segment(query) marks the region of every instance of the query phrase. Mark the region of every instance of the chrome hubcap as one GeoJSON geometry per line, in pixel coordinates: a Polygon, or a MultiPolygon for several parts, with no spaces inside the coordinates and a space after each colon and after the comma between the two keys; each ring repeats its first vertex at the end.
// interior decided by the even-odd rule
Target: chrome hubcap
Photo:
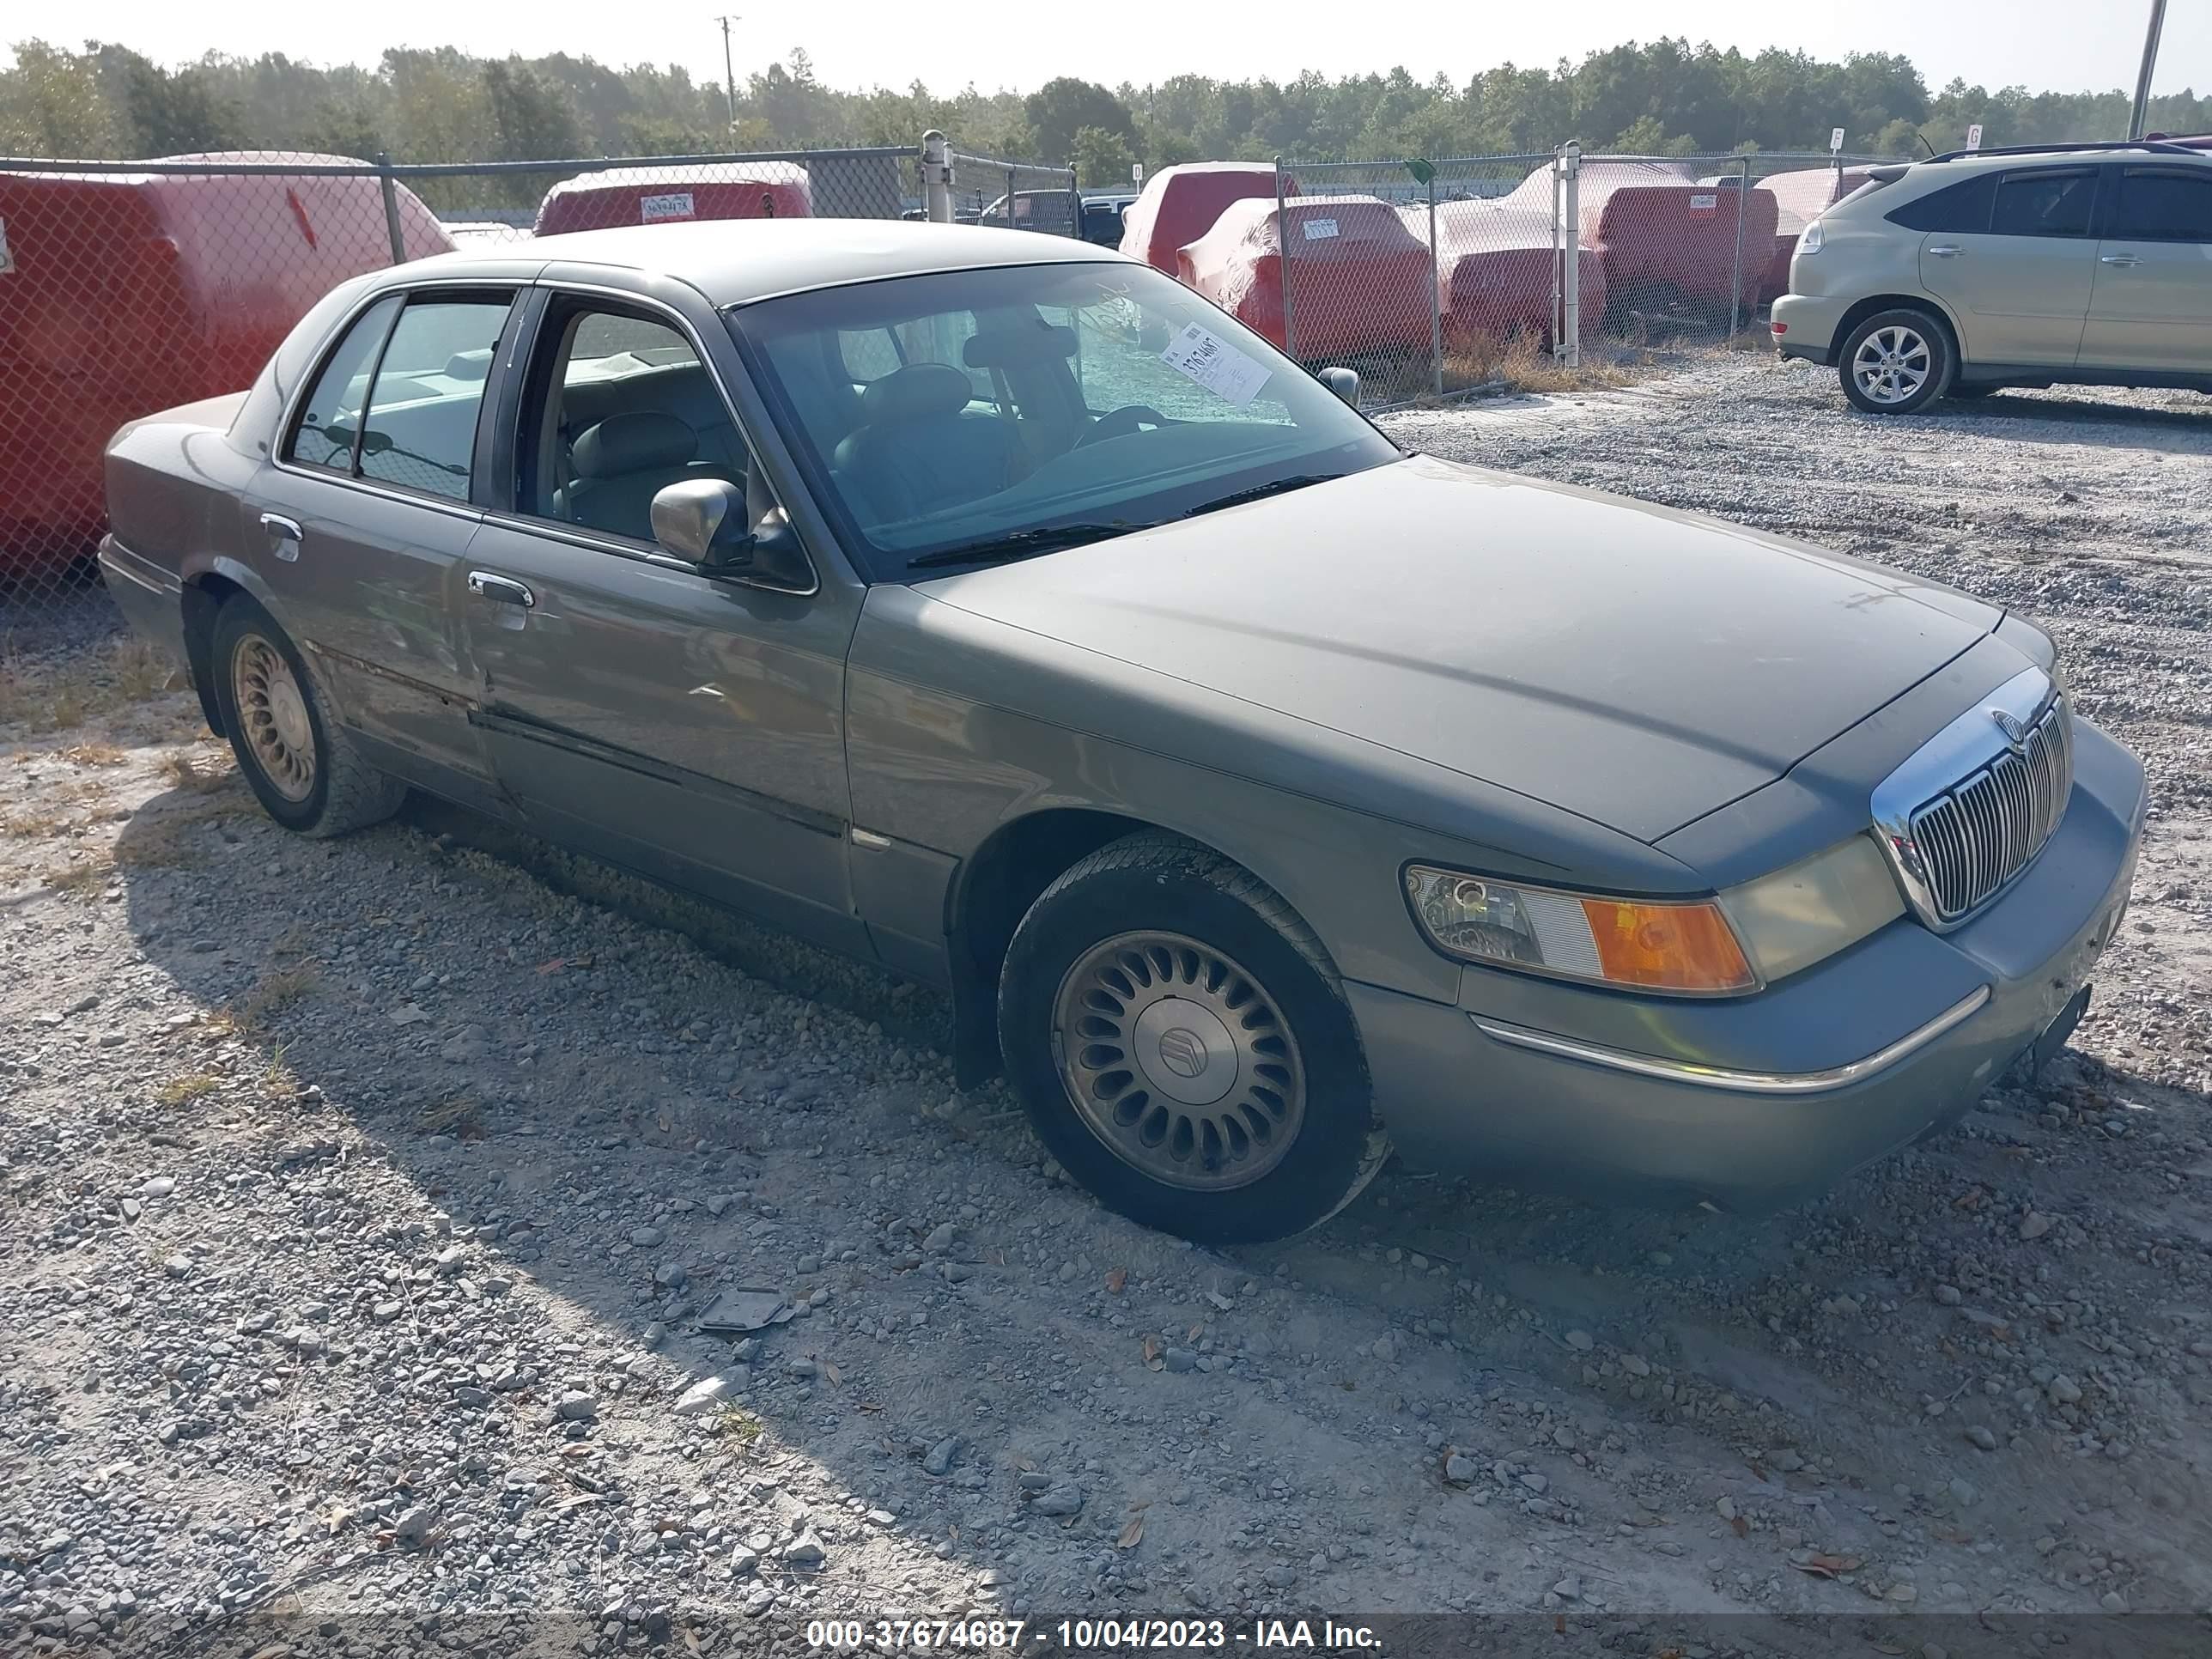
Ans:
{"type": "Polygon", "coordinates": [[[304,801],[313,788],[316,773],[313,738],[305,698],[286,660],[270,642],[254,634],[242,639],[232,659],[234,698],[246,746],[269,783],[287,800],[304,801]]]}
{"type": "Polygon", "coordinates": [[[1875,331],[1862,341],[1853,358],[1852,371],[1856,385],[1870,402],[1893,405],[1909,399],[1926,384],[1933,368],[1933,353],[1925,337],[1911,327],[1893,325],[1875,331]]]}
{"type": "Polygon", "coordinates": [[[1280,1164],[1303,1126],[1306,1085],[1298,1045],[1278,1006],[1261,984],[1231,957],[1194,939],[1166,933],[1132,932],[1110,938],[1085,952],[1063,976],[1054,1003],[1054,1045],[1064,1085],[1084,1124],[1122,1161],[1153,1180],[1188,1190],[1228,1190],[1256,1182],[1280,1164]]]}

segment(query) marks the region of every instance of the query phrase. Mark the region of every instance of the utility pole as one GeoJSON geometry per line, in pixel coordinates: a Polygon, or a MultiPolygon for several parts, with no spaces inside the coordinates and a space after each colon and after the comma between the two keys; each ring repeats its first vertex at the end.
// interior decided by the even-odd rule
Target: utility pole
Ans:
{"type": "Polygon", "coordinates": [[[728,125],[731,141],[734,144],[736,118],[734,77],[731,44],[731,33],[732,23],[742,20],[738,15],[720,15],[718,18],[723,39],[726,74],[726,89],[728,110],[728,125]]]}
{"type": "Polygon", "coordinates": [[[2128,136],[2130,140],[2141,139],[2144,131],[2154,70],[2160,41],[2166,0],[2152,0],[2143,52],[2136,92],[2128,136]]]}

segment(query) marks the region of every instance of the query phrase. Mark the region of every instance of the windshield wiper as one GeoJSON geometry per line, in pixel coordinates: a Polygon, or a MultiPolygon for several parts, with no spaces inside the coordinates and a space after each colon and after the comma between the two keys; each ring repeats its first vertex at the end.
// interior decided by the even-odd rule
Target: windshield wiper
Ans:
{"type": "Polygon", "coordinates": [[[1186,512],[1181,516],[1188,518],[1266,498],[1346,476],[1343,474],[1304,474],[1291,476],[1233,492],[1204,503],[1186,512]]]}
{"type": "Polygon", "coordinates": [[[997,538],[921,555],[907,561],[910,568],[1006,562],[1056,549],[1105,539],[1156,526],[1153,521],[1118,520],[1069,524],[1024,530],[997,538]]]}

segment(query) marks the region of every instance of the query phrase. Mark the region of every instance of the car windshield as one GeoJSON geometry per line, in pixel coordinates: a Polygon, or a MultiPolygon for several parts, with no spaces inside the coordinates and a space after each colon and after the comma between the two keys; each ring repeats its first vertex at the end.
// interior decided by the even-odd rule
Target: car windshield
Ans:
{"type": "Polygon", "coordinates": [[[736,308],[730,316],[794,451],[850,550],[875,580],[918,579],[946,568],[1036,554],[1382,465],[1400,453],[1326,387],[1273,347],[1163,274],[1134,264],[1066,262],[934,273],[815,290],[736,308]]]}

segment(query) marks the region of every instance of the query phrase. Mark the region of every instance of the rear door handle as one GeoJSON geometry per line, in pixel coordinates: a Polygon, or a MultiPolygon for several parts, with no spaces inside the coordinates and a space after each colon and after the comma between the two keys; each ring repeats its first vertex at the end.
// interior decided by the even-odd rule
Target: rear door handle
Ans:
{"type": "Polygon", "coordinates": [[[280,514],[265,512],[259,516],[259,524],[270,538],[272,552],[282,562],[296,562],[300,554],[303,530],[297,521],[280,514]]]}
{"type": "Polygon", "coordinates": [[[2114,267],[2129,268],[2139,265],[2142,262],[2139,257],[2130,252],[2100,255],[2100,263],[2114,267]]]}
{"type": "Polygon", "coordinates": [[[1966,251],[1962,246],[1956,245],[1929,246],[1923,251],[1931,257],[1948,258],[1961,255],[1966,251]]]}
{"type": "Polygon", "coordinates": [[[527,608],[535,607],[535,596],[526,585],[511,578],[480,570],[471,570],[466,579],[468,590],[471,595],[490,601],[527,608]]]}

